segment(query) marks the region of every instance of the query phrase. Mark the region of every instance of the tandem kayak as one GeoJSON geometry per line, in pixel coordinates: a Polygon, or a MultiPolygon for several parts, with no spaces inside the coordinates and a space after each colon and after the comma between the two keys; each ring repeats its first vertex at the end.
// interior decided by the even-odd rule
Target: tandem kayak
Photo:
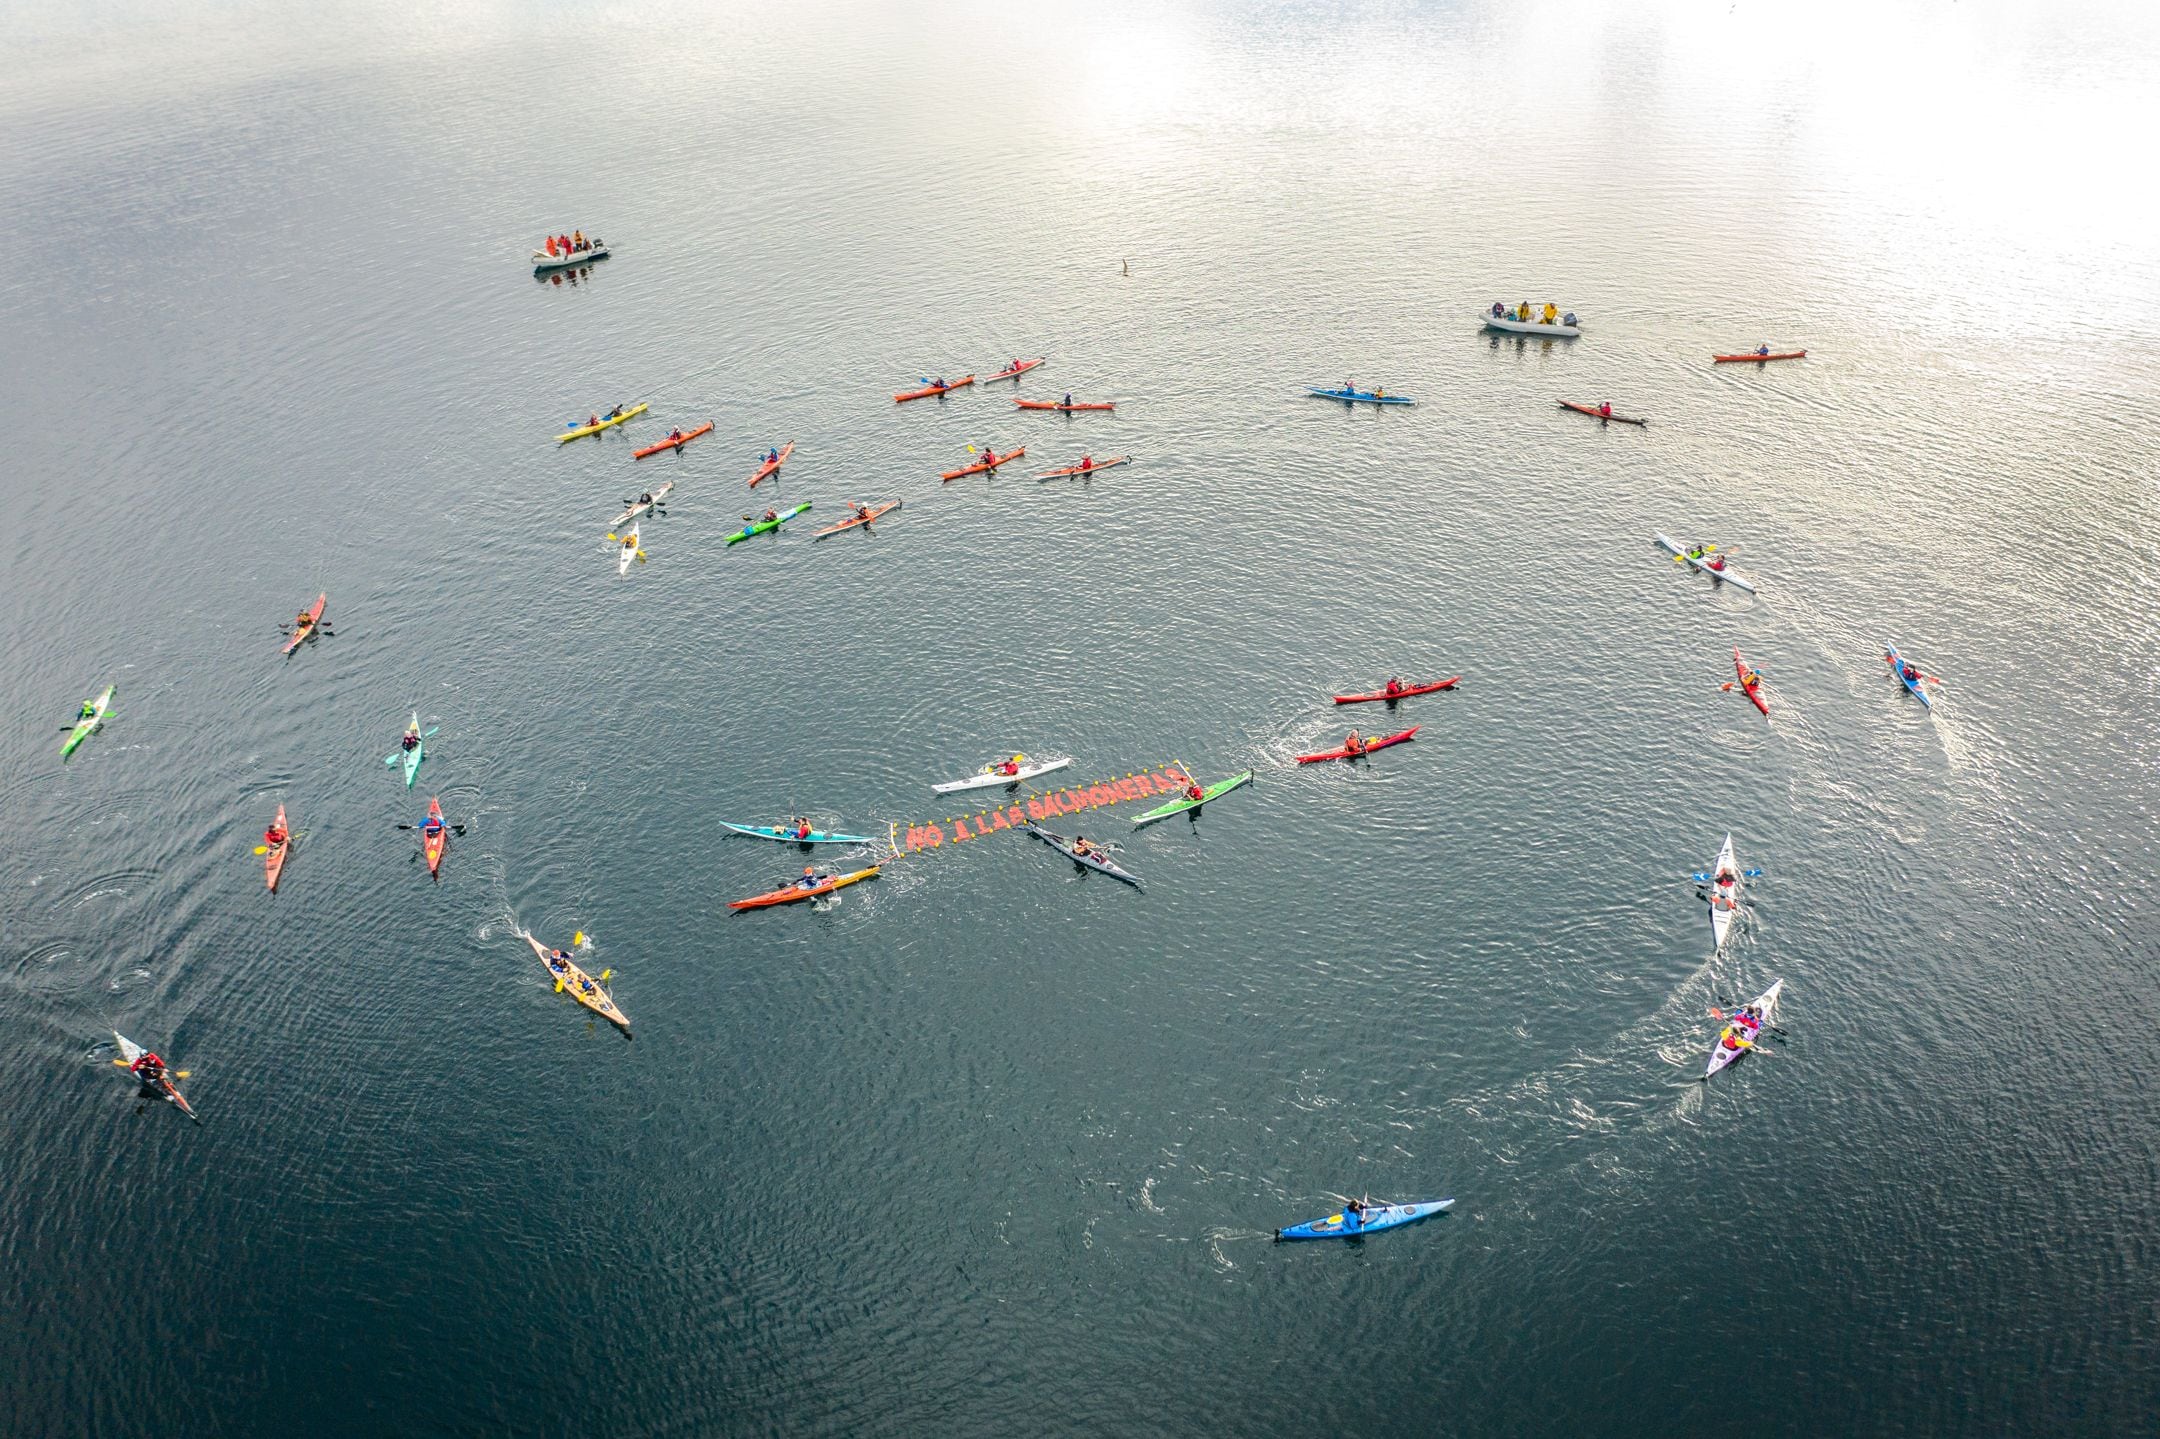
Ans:
{"type": "Polygon", "coordinates": [[[1560,407],[1599,419],[1642,427],[1646,427],[1648,420],[1641,418],[1632,418],[1615,413],[1606,415],[1598,407],[1574,402],[1558,401],[1560,407]]]}
{"type": "MultiPolygon", "coordinates": [[[[169,1071],[161,1074],[155,1083],[144,1085],[173,1104],[199,1125],[200,1120],[186,1099],[173,1083],[169,1071]]],[[[122,1057],[114,1061],[115,1065],[129,1069],[146,1051],[115,1030],[113,1034],[122,1057]]]]}
{"type": "Polygon", "coordinates": [[[983,381],[987,384],[1015,378],[1045,363],[1047,356],[1022,362],[1015,366],[989,376],[983,381]]]}
{"type": "Polygon", "coordinates": [[[1918,678],[1908,678],[1905,674],[1905,663],[1894,644],[1886,644],[1884,658],[1891,666],[1894,674],[1905,687],[1920,700],[1925,708],[1932,711],[1932,700],[1922,687],[1923,681],[1918,678]]]}
{"type": "Polygon", "coordinates": [[[758,468],[750,477],[748,483],[751,487],[755,487],[764,479],[776,474],[789,458],[795,446],[795,442],[791,440],[777,451],[777,458],[770,458],[761,462],[758,468]]]}
{"type": "Polygon", "coordinates": [[[1373,692],[1332,696],[1336,705],[1378,701],[1392,702],[1403,698],[1450,689],[1458,684],[1462,676],[1458,675],[1440,681],[1408,686],[1390,695],[1384,688],[1373,692]]]}
{"type": "Polygon", "coordinates": [[[773,519],[762,519],[745,524],[743,528],[727,536],[724,543],[731,545],[760,534],[776,530],[787,522],[812,508],[812,502],[804,501],[787,511],[779,512],[773,519]]]}
{"type": "Polygon", "coordinates": [[[922,389],[910,392],[896,393],[893,398],[896,403],[902,403],[923,398],[943,395],[953,390],[975,384],[975,375],[968,375],[957,381],[950,382],[942,386],[934,384],[922,389]]]}
{"type": "Polygon", "coordinates": [[[1415,401],[1406,396],[1390,395],[1383,390],[1367,392],[1353,389],[1336,389],[1307,386],[1309,396],[1338,400],[1348,403],[1371,403],[1377,405],[1412,405],[1415,401]]]}
{"type": "Polygon", "coordinates": [[[74,751],[86,738],[100,727],[116,690],[116,685],[108,685],[107,689],[93,700],[88,702],[92,713],[85,715],[79,714],[63,744],[61,753],[64,761],[70,757],[74,751]]]}
{"type": "Polygon", "coordinates": [[[1071,758],[1021,761],[1014,774],[1003,774],[990,765],[964,780],[936,783],[930,787],[936,793],[949,793],[983,788],[1016,785],[1024,781],[1069,766],[1074,762],[1071,758]]]}
{"type": "Polygon", "coordinates": [[[1762,692],[1762,677],[1751,668],[1743,658],[1736,646],[1733,653],[1737,682],[1749,700],[1767,717],[1768,711],[1767,701],[1762,692]]]}
{"type": "Polygon", "coordinates": [[[1206,803],[1254,781],[1254,771],[1248,770],[1205,787],[1197,800],[1188,795],[1182,795],[1162,805],[1141,814],[1133,820],[1133,827],[1137,829],[1180,813],[1197,812],[1206,803]]]}
{"type": "Polygon", "coordinates": [[[558,436],[559,443],[597,434],[607,429],[645,412],[649,404],[642,402],[618,413],[608,416],[590,424],[570,428],[558,436]]]}
{"type": "Polygon", "coordinates": [[[551,270],[580,266],[609,255],[609,247],[594,239],[585,250],[559,252],[553,255],[544,250],[535,250],[532,257],[536,274],[551,270]]]}
{"type": "Polygon", "coordinates": [[[1132,885],[1137,889],[1142,887],[1138,878],[1115,863],[1105,855],[1091,850],[1084,854],[1075,849],[1074,842],[1032,823],[1022,825],[1025,830],[1065,855],[1082,868],[1095,870],[1132,885]]]}
{"type": "Polygon", "coordinates": [[[1487,311],[1479,314],[1485,328],[1511,334],[1579,337],[1581,330],[1577,323],[1561,323],[1547,324],[1541,321],[1525,321],[1506,316],[1494,317],[1487,311]]]}
{"type": "Polygon", "coordinates": [[[1452,1197],[1443,1200],[1396,1205],[1369,1206],[1362,1219],[1353,1223],[1346,1212],[1339,1212],[1274,1232],[1277,1241],[1354,1238],[1365,1234],[1403,1226],[1448,1210],[1456,1202],[1452,1197]]]}
{"type": "Polygon", "coordinates": [[[640,459],[662,452],[679,448],[713,430],[714,422],[708,421],[703,424],[684,432],[678,437],[667,438],[648,446],[633,451],[633,458],[640,459]]]}
{"type": "Polygon", "coordinates": [[[943,472],[942,477],[947,482],[962,477],[993,470],[1011,461],[1024,456],[1026,452],[1024,446],[1010,451],[1002,455],[993,455],[992,457],[949,472],[943,472]]]}
{"type": "Polygon", "coordinates": [[[812,830],[807,836],[800,835],[792,828],[786,829],[770,826],[754,826],[721,821],[723,827],[737,833],[758,838],[790,843],[812,844],[827,843],[873,843],[871,838],[812,830]]]}
{"type": "Polygon", "coordinates": [[[1053,411],[1068,413],[1087,411],[1115,411],[1116,402],[1101,402],[1065,404],[1061,402],[1021,400],[1017,399],[1013,402],[1019,409],[1053,411]]]}
{"type": "Polygon", "coordinates": [[[1421,726],[1413,726],[1394,735],[1364,741],[1362,749],[1355,753],[1346,747],[1339,747],[1333,750],[1298,756],[1296,762],[1301,764],[1358,757],[1388,747],[1411,740],[1421,726]]]}
{"type": "Polygon", "coordinates": [[[1710,872],[1709,913],[1715,952],[1721,952],[1726,942],[1737,911],[1741,880],[1731,836],[1728,832],[1710,872]],[[1732,876],[1729,880],[1721,880],[1726,875],[1732,876]]]}
{"type": "Polygon", "coordinates": [[[264,860],[266,887],[272,894],[276,891],[292,841],[287,819],[286,806],[279,804],[273,827],[287,836],[284,842],[266,851],[264,860]]]}
{"type": "Polygon", "coordinates": [[[877,877],[881,867],[874,866],[845,874],[838,874],[827,877],[813,887],[790,886],[779,890],[728,903],[731,910],[745,910],[782,905],[818,898],[861,881],[877,877]]]}
{"type": "Polygon", "coordinates": [[[281,652],[288,656],[304,641],[313,635],[321,621],[326,605],[326,594],[319,594],[317,600],[307,612],[307,623],[296,625],[289,639],[284,645],[281,652]]]}
{"type": "Polygon", "coordinates": [[[867,514],[853,515],[838,523],[813,532],[812,539],[816,540],[857,527],[864,527],[887,512],[902,507],[902,501],[896,500],[891,502],[867,507],[867,514]]]}
{"type": "Polygon", "coordinates": [[[650,491],[644,492],[638,500],[633,502],[609,524],[612,529],[634,520],[664,502],[676,482],[670,480],[650,491]]]}
{"type": "Polygon", "coordinates": [[[1037,478],[1045,481],[1057,478],[1090,475],[1095,471],[1129,463],[1132,458],[1128,455],[1120,455],[1102,460],[1094,460],[1088,463],[1079,464],[1043,473],[1037,478]]]}
{"type": "Polygon", "coordinates": [[[631,1023],[606,990],[577,965],[565,952],[552,951],[528,933],[524,936],[555,981],[559,991],[567,992],[581,1004],[622,1028],[626,1034],[630,1032],[631,1023]]]}
{"type": "Polygon", "coordinates": [[[1736,1061],[1753,1048],[1761,1027],[1772,1025],[1784,982],[1780,979],[1752,1003],[1761,1016],[1761,1025],[1751,1029],[1737,1017],[1725,1025],[1713,1046],[1704,1075],[1704,1082],[1736,1061]]]}
{"type": "Polygon", "coordinates": [[[1756,593],[1756,586],[1729,569],[1728,563],[1721,557],[1713,561],[1709,555],[1694,555],[1676,541],[1662,533],[1654,533],[1653,539],[1656,544],[1701,573],[1707,574],[1717,580],[1730,582],[1736,587],[1749,593],[1756,593]]]}
{"type": "Polygon", "coordinates": [[[1801,359],[1807,357],[1806,349],[1789,352],[1779,352],[1764,354],[1721,354],[1713,356],[1714,363],[1760,362],[1801,359]]]}
{"type": "Polygon", "coordinates": [[[439,868],[447,847],[448,829],[437,797],[431,797],[427,821],[435,826],[432,833],[425,823],[421,832],[424,855],[431,878],[439,878],[439,868]]]}

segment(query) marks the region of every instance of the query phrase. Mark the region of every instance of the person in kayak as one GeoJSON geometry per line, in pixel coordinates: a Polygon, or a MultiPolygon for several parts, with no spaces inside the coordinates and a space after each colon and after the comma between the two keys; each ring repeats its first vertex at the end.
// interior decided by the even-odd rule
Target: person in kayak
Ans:
{"type": "Polygon", "coordinates": [[[1759,345],[1755,353],[1759,356],[1768,356],[1771,352],[1770,348],[1766,343],[1759,345]]]}
{"type": "Polygon", "coordinates": [[[1198,782],[1188,777],[1184,789],[1184,797],[1189,800],[1197,802],[1204,798],[1205,792],[1198,782]]]}
{"type": "Polygon", "coordinates": [[[1558,323],[1558,313],[1556,304],[1549,302],[1544,305],[1540,323],[1551,325],[1558,323]]]}
{"type": "Polygon", "coordinates": [[[611,420],[621,418],[624,408],[622,404],[618,403],[608,414],[606,418],[611,420]]]}
{"type": "Polygon", "coordinates": [[[1366,744],[1357,731],[1353,730],[1349,734],[1344,745],[1344,749],[1347,755],[1353,757],[1361,755],[1365,752],[1366,744]]]}
{"type": "Polygon", "coordinates": [[[765,458],[766,463],[775,464],[779,462],[779,453],[777,448],[770,448],[765,458]]]}
{"type": "Polygon", "coordinates": [[[1076,835],[1074,840],[1072,852],[1075,858],[1085,857],[1096,858],[1102,858],[1102,851],[1083,837],[1076,835]]]}
{"type": "Polygon", "coordinates": [[[991,767],[991,772],[1003,776],[1016,776],[1023,757],[1015,754],[1011,759],[999,762],[991,767]]]}
{"type": "Polygon", "coordinates": [[[1388,697],[1392,698],[1400,696],[1406,688],[1400,678],[1391,676],[1386,682],[1383,693],[1388,697]]]}
{"type": "Polygon", "coordinates": [[[667,437],[668,441],[675,443],[681,442],[684,438],[683,430],[678,426],[671,430],[667,437]]]}
{"type": "Polygon", "coordinates": [[[941,391],[945,390],[949,387],[942,376],[933,381],[931,386],[934,390],[941,391]]]}
{"type": "Polygon", "coordinates": [[[410,752],[417,748],[421,742],[419,732],[409,727],[401,737],[400,746],[403,751],[410,752]]]}
{"type": "Polygon", "coordinates": [[[600,423],[600,417],[596,414],[589,415],[585,428],[596,428],[600,423]]]}
{"type": "Polygon", "coordinates": [[[146,1088],[158,1085],[164,1078],[165,1066],[164,1061],[156,1053],[145,1051],[129,1067],[131,1073],[135,1074],[146,1088]]]}
{"type": "Polygon", "coordinates": [[[547,967],[559,978],[567,978],[570,961],[570,957],[567,951],[557,949],[550,952],[547,958],[547,967]]]}
{"type": "Polygon", "coordinates": [[[1062,403],[1065,408],[1070,409],[1073,403],[1071,393],[1069,391],[1064,395],[1062,403]]]}
{"type": "Polygon", "coordinates": [[[1362,1200],[1352,1199],[1345,1202],[1342,1213],[1344,1233],[1353,1233],[1359,1231],[1363,1226],[1368,1208],[1362,1200]]]}
{"type": "Polygon", "coordinates": [[[805,866],[802,876],[794,882],[794,887],[807,891],[816,889],[825,882],[826,876],[819,875],[814,866],[805,866]]]}
{"type": "Polygon", "coordinates": [[[775,508],[769,507],[761,517],[761,522],[771,522],[778,519],[778,514],[775,508]]]}
{"type": "Polygon", "coordinates": [[[432,839],[440,837],[445,827],[444,822],[438,815],[431,813],[421,827],[421,831],[425,837],[432,839]]]}
{"type": "Polygon", "coordinates": [[[853,516],[857,521],[867,521],[872,518],[870,509],[867,505],[859,502],[849,502],[852,504],[853,516]]]}
{"type": "Polygon", "coordinates": [[[995,467],[999,462],[997,455],[993,447],[985,447],[982,453],[982,465],[986,467],[995,467]]]}
{"type": "Polygon", "coordinates": [[[90,699],[85,699],[81,705],[78,716],[79,721],[94,719],[97,714],[95,702],[90,699]]]}
{"type": "Polygon", "coordinates": [[[289,838],[287,830],[274,820],[266,829],[263,838],[265,845],[270,849],[274,850],[284,845],[289,838]]]}
{"type": "Polygon", "coordinates": [[[810,821],[806,818],[799,818],[793,823],[794,837],[800,841],[807,841],[813,830],[810,821]]]}
{"type": "Polygon", "coordinates": [[[1905,681],[1909,684],[1917,684],[1921,678],[1921,672],[1909,662],[1902,664],[1901,673],[1905,681]]]}
{"type": "Polygon", "coordinates": [[[1091,455],[1084,455],[1078,468],[1083,472],[1090,471],[1093,467],[1091,455]]]}
{"type": "Polygon", "coordinates": [[[1599,414],[1601,418],[1608,419],[1612,417],[1612,407],[1610,401],[1606,401],[1600,403],[1599,410],[1599,414]]]}
{"type": "Polygon", "coordinates": [[[1752,696],[1758,689],[1762,681],[1762,676],[1753,667],[1749,667],[1741,677],[1741,683],[1745,692],[1752,696]]]}

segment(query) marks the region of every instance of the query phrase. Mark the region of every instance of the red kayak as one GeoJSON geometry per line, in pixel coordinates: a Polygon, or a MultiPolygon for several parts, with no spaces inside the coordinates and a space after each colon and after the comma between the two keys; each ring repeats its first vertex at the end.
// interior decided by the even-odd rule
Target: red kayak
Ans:
{"type": "Polygon", "coordinates": [[[1116,402],[1103,402],[1064,404],[1057,402],[1020,400],[1014,402],[1018,408],[1029,410],[1044,410],[1070,413],[1081,411],[1114,411],[1116,402]]]}
{"type": "Polygon", "coordinates": [[[1001,371],[988,377],[985,383],[991,383],[1015,378],[1045,363],[1047,357],[1039,357],[1033,360],[1023,362],[1012,368],[1001,371]]]}
{"type": "Polygon", "coordinates": [[[288,656],[302,643],[314,634],[321,621],[326,605],[326,593],[318,596],[317,600],[306,613],[308,619],[304,625],[296,624],[290,638],[283,646],[282,653],[288,656]]]}
{"type": "Polygon", "coordinates": [[[934,384],[922,389],[911,392],[896,393],[893,398],[897,404],[928,397],[941,395],[955,389],[971,385],[975,382],[975,376],[971,374],[959,380],[940,386],[934,384]]]}
{"type": "Polygon", "coordinates": [[[1084,464],[1078,464],[1044,473],[1037,478],[1046,480],[1060,477],[1088,475],[1098,470],[1129,463],[1131,456],[1121,455],[1084,464]]]}
{"type": "Polygon", "coordinates": [[[1764,715],[1768,714],[1767,703],[1761,692],[1761,677],[1752,670],[1743,659],[1739,650],[1735,647],[1733,653],[1738,684],[1746,695],[1764,715]],[[1754,678],[1753,683],[1749,682],[1751,674],[1754,678]]]}
{"type": "Polygon", "coordinates": [[[1458,675],[1441,681],[1406,687],[1391,695],[1384,689],[1369,693],[1333,696],[1334,701],[1337,705],[1375,701],[1387,701],[1449,689],[1457,685],[1462,677],[1458,675]]]}
{"type": "Polygon", "coordinates": [[[777,452],[777,459],[770,459],[762,462],[757,470],[749,479],[748,484],[753,488],[764,479],[776,474],[791,455],[796,443],[791,440],[777,452]]]}
{"type": "Polygon", "coordinates": [[[709,421],[704,424],[687,431],[677,438],[664,439],[648,447],[634,450],[633,457],[639,459],[682,446],[714,429],[714,423],[709,421]]]}
{"type": "Polygon", "coordinates": [[[1606,414],[1597,407],[1573,402],[1559,401],[1559,405],[1563,408],[1604,420],[1639,426],[1647,426],[1647,419],[1627,417],[1617,414],[1606,414]]]}
{"type": "MultiPolygon", "coordinates": [[[[1421,726],[1413,726],[1396,734],[1375,739],[1366,739],[1358,755],[1369,754],[1380,749],[1411,740],[1421,726]]],[[[1329,751],[1297,756],[1297,763],[1302,764],[1341,759],[1352,758],[1354,753],[1346,747],[1340,747],[1329,751]]]]}
{"type": "Polygon", "coordinates": [[[965,476],[993,470],[1025,455],[1025,446],[950,472],[943,472],[942,479],[948,481],[965,476]]]}
{"type": "Polygon", "coordinates": [[[1763,354],[1721,354],[1713,356],[1714,363],[1759,362],[1802,359],[1806,357],[1807,352],[1803,349],[1798,351],[1763,354]]]}
{"type": "Polygon", "coordinates": [[[902,501],[897,500],[868,507],[868,514],[854,515],[836,524],[813,532],[811,539],[816,540],[854,528],[865,526],[889,511],[901,507],[902,501]]]}

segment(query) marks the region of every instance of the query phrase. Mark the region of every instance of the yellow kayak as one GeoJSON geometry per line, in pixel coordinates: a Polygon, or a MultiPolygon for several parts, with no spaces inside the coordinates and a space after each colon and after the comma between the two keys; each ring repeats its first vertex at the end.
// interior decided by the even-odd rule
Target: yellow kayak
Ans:
{"type": "Polygon", "coordinates": [[[526,938],[560,988],[568,993],[580,1003],[619,1026],[627,1033],[631,1023],[615,1004],[611,995],[564,954],[553,951],[528,933],[526,938]]]}
{"type": "Polygon", "coordinates": [[[565,442],[595,434],[646,411],[648,404],[639,403],[620,414],[602,419],[594,424],[572,428],[558,436],[558,442],[565,442]]]}

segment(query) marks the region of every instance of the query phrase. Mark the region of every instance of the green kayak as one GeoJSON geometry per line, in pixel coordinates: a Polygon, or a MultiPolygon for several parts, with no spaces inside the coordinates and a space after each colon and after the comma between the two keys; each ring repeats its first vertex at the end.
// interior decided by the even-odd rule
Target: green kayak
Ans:
{"type": "Polygon", "coordinates": [[[1138,816],[1133,822],[1136,829],[1177,814],[1195,810],[1213,799],[1252,782],[1254,778],[1254,771],[1248,770],[1205,787],[1199,799],[1182,796],[1138,816]]]}
{"type": "Polygon", "coordinates": [[[95,699],[85,702],[85,712],[79,712],[78,717],[63,744],[62,752],[63,760],[67,759],[88,736],[99,728],[116,691],[116,685],[109,685],[105,691],[95,699]]]}
{"type": "Polygon", "coordinates": [[[811,502],[805,501],[792,509],[777,513],[775,518],[768,520],[759,520],[747,523],[739,530],[727,536],[726,543],[732,545],[753,536],[775,530],[789,520],[811,509],[811,502]]]}

